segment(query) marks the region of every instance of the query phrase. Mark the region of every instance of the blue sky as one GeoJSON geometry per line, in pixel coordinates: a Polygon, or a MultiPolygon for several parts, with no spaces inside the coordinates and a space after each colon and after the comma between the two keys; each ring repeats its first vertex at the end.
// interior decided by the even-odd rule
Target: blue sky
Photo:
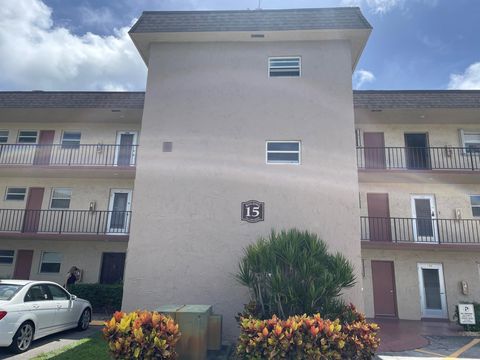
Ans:
{"type": "MultiPolygon", "coordinates": [[[[127,32],[133,21],[145,10],[254,9],[258,7],[258,0],[114,0],[3,0],[0,11],[0,90],[144,90],[146,69],[128,37],[127,32]]],[[[367,89],[442,89],[453,88],[480,89],[480,1],[476,0],[296,0],[262,0],[261,8],[291,8],[345,6],[360,6],[374,29],[353,77],[354,88],[367,89]]]]}

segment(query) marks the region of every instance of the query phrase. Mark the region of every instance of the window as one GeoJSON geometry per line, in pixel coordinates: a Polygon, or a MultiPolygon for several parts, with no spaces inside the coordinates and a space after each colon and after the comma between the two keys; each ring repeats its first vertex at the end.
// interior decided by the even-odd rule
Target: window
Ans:
{"type": "Polygon", "coordinates": [[[266,160],[268,164],[280,163],[289,164],[300,164],[300,141],[267,141],[266,152],[266,160]]]}
{"type": "Polygon", "coordinates": [[[14,250],[0,250],[0,264],[13,264],[14,256],[14,250]]]}
{"type": "Polygon", "coordinates": [[[13,297],[23,286],[19,285],[9,284],[2,283],[1,285],[0,283],[0,300],[7,301],[11,300],[13,297]]]}
{"type": "Polygon", "coordinates": [[[471,152],[480,153],[480,132],[467,131],[461,130],[461,136],[463,144],[463,148],[464,146],[466,148],[466,152],[471,152]]]}
{"type": "Polygon", "coordinates": [[[51,201],[50,208],[53,209],[67,209],[70,207],[70,203],[72,191],[71,189],[61,188],[53,188],[52,191],[51,201]]]}
{"type": "Polygon", "coordinates": [[[269,63],[269,77],[299,77],[301,73],[301,58],[297,56],[295,57],[271,57],[268,59],[269,63]]]}
{"type": "Polygon", "coordinates": [[[8,187],[6,191],[5,201],[6,200],[24,201],[26,193],[26,188],[24,187],[8,187]]]}
{"type": "Polygon", "coordinates": [[[46,285],[50,293],[53,300],[68,300],[71,298],[70,297],[63,289],[58,286],[50,284],[48,284],[46,285]]]}
{"type": "Polygon", "coordinates": [[[81,132],[69,131],[65,131],[63,132],[62,141],[62,148],[78,148],[80,144],[81,134],[81,132]]]}
{"type": "Polygon", "coordinates": [[[480,195],[471,195],[470,198],[472,209],[472,215],[475,217],[480,217],[480,195]]]}
{"type": "Polygon", "coordinates": [[[18,138],[18,143],[33,144],[37,143],[37,139],[38,133],[37,131],[29,131],[21,130],[23,131],[19,131],[18,138]]]}
{"type": "Polygon", "coordinates": [[[54,252],[43,252],[42,257],[40,269],[41,274],[42,273],[59,273],[61,264],[62,256],[60,253],[54,252]]]}
{"type": "Polygon", "coordinates": [[[24,302],[41,301],[51,300],[51,298],[48,293],[46,287],[43,285],[33,285],[28,291],[26,295],[25,294],[24,302]]]}
{"type": "Polygon", "coordinates": [[[7,143],[8,139],[9,131],[4,130],[0,130],[0,144],[5,143],[7,143]]]}

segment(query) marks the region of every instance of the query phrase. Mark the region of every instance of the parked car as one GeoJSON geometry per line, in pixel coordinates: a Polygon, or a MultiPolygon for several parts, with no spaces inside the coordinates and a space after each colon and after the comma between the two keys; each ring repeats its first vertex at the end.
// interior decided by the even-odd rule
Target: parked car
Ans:
{"type": "Polygon", "coordinates": [[[0,346],[8,347],[17,354],[26,351],[30,346],[32,341],[54,333],[69,329],[76,328],[80,330],[86,330],[89,326],[91,318],[92,308],[88,301],[76,297],[54,282],[21,280],[0,280],[0,346]]]}

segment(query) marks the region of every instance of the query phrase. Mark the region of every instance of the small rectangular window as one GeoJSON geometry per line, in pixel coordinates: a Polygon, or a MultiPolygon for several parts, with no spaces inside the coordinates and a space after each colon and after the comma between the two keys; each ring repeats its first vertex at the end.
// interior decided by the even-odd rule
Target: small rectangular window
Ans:
{"type": "Polygon", "coordinates": [[[6,193],[5,200],[9,200],[22,201],[25,199],[26,192],[26,188],[24,187],[8,187],[6,193]]]}
{"type": "Polygon", "coordinates": [[[480,217],[480,195],[471,195],[470,198],[472,209],[472,215],[475,217],[480,217]]]}
{"type": "Polygon", "coordinates": [[[5,143],[7,143],[9,134],[9,131],[5,130],[0,130],[0,144],[5,143]]]}
{"type": "Polygon", "coordinates": [[[286,164],[300,164],[300,155],[301,149],[300,141],[267,141],[266,152],[267,163],[270,164],[278,163],[279,164],[283,163],[286,164]]]}
{"type": "Polygon", "coordinates": [[[13,264],[14,256],[14,250],[0,250],[0,265],[3,264],[13,264]]]}
{"type": "Polygon", "coordinates": [[[41,273],[59,273],[60,271],[61,264],[62,258],[62,254],[57,252],[43,252],[42,255],[40,270],[41,273]]]}
{"type": "Polygon", "coordinates": [[[295,57],[271,57],[268,59],[269,69],[269,77],[299,77],[301,73],[301,58],[297,56],[295,57]]]}
{"type": "Polygon", "coordinates": [[[61,188],[53,188],[52,191],[51,201],[50,208],[53,209],[67,209],[70,207],[70,203],[72,191],[71,189],[61,188]]]}
{"type": "Polygon", "coordinates": [[[63,132],[62,141],[62,148],[78,148],[80,144],[81,134],[81,132],[69,131],[65,131],[63,132]]]}
{"type": "Polygon", "coordinates": [[[480,153],[480,132],[466,131],[462,130],[461,132],[462,136],[463,147],[466,148],[466,152],[469,152],[480,153]]]}
{"type": "Polygon", "coordinates": [[[18,143],[33,144],[37,143],[38,132],[36,131],[32,131],[20,130],[18,136],[18,143]]]}

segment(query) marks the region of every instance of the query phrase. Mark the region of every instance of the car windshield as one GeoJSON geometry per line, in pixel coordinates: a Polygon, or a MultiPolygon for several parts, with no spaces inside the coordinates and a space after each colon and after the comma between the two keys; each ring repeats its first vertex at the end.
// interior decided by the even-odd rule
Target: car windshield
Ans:
{"type": "Polygon", "coordinates": [[[9,284],[0,284],[0,300],[5,300],[7,301],[12,299],[13,297],[19,290],[19,289],[23,287],[21,285],[9,284]]]}

